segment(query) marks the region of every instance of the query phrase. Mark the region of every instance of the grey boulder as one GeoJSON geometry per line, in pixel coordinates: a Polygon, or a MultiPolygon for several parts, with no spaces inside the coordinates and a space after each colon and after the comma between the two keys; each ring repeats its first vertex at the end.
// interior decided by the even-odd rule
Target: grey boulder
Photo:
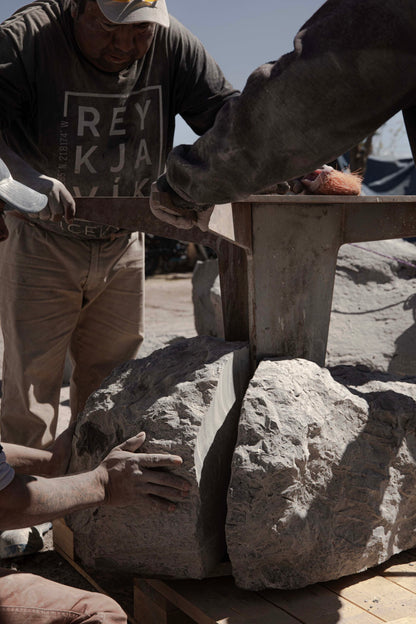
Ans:
{"type": "Polygon", "coordinates": [[[339,366],[330,371],[304,359],[276,360],[261,362],[247,390],[240,419],[238,438],[232,465],[226,531],[228,550],[236,583],[244,589],[281,588],[292,589],[358,572],[387,560],[395,553],[416,546],[416,385],[412,382],[398,381],[385,373],[377,373],[357,367],[339,366]]]}
{"type": "Polygon", "coordinates": [[[94,468],[111,448],[142,430],[146,432],[147,439],[144,449],[149,452],[167,452],[181,455],[184,463],[176,472],[186,478],[192,485],[189,499],[179,505],[174,513],[156,511],[149,500],[127,507],[102,507],[75,513],[67,520],[74,532],[76,557],[89,569],[100,568],[118,570],[140,576],[171,576],[177,578],[203,578],[224,558],[226,548],[224,531],[227,489],[241,403],[249,378],[249,348],[243,343],[228,343],[215,338],[196,338],[180,341],[143,359],[130,361],[115,370],[89,399],[76,427],[70,471],[77,472],[94,468]]]}

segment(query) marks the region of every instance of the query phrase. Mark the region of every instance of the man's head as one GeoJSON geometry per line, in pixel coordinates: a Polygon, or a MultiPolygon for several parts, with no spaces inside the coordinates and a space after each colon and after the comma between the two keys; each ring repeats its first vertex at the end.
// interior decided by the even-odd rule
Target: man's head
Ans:
{"type": "Polygon", "coordinates": [[[128,67],[135,61],[144,57],[152,42],[157,24],[165,27],[169,27],[169,17],[166,6],[165,0],[72,0],[72,14],[74,21],[74,31],[77,42],[83,55],[94,65],[102,71],[113,73],[119,72],[128,67]]]}
{"type": "Polygon", "coordinates": [[[23,213],[37,214],[48,204],[48,198],[44,195],[39,193],[20,183],[13,179],[4,161],[0,159],[0,241],[7,238],[8,232],[3,220],[2,214],[4,210],[16,210],[23,213]]]}

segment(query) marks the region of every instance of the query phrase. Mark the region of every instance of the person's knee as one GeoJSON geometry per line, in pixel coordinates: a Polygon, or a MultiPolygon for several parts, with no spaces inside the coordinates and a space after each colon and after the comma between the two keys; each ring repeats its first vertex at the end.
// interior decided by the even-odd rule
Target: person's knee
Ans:
{"type": "Polygon", "coordinates": [[[87,623],[96,624],[127,624],[127,615],[118,603],[108,596],[98,593],[91,592],[86,607],[90,618],[87,623]],[[96,621],[94,618],[95,615],[96,621]]]}
{"type": "MultiPolygon", "coordinates": [[[[116,601],[106,595],[97,592],[84,590],[54,582],[39,576],[26,573],[11,572],[0,568],[0,608],[19,608],[23,617],[15,622],[26,622],[25,608],[32,612],[34,608],[45,613],[59,611],[65,614],[62,621],[71,622],[88,622],[88,624],[127,624],[127,615],[116,601]],[[68,619],[70,613],[74,615],[72,619],[68,619]]],[[[4,621],[0,613],[0,622],[4,621]]],[[[45,622],[51,620],[39,618],[45,622]]],[[[54,616],[53,621],[57,621],[54,616]]]]}

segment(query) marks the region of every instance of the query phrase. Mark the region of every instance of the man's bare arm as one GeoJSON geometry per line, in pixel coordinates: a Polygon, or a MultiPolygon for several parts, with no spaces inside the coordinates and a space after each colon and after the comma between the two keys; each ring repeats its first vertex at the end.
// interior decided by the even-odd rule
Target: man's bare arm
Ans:
{"type": "Polygon", "coordinates": [[[20,474],[53,477],[62,476],[66,473],[71,454],[71,447],[73,434],[75,427],[75,423],[60,434],[49,450],[41,450],[8,443],[2,443],[3,449],[7,457],[7,463],[13,467],[16,473],[20,474]]]}
{"type": "Polygon", "coordinates": [[[155,508],[163,510],[174,510],[176,502],[182,501],[189,493],[190,485],[186,480],[166,470],[176,468],[183,463],[179,456],[164,454],[148,454],[136,452],[144,442],[145,436],[142,432],[114,448],[96,469],[85,473],[49,479],[45,478],[18,474],[8,486],[0,491],[0,530],[30,526],[44,522],[78,510],[104,505],[125,506],[137,503],[145,498],[150,499],[155,508]]]}
{"type": "Polygon", "coordinates": [[[50,479],[20,475],[16,475],[10,485],[0,492],[0,530],[31,526],[48,521],[74,511],[103,504],[105,498],[104,489],[100,482],[97,471],[65,477],[50,479]]]}

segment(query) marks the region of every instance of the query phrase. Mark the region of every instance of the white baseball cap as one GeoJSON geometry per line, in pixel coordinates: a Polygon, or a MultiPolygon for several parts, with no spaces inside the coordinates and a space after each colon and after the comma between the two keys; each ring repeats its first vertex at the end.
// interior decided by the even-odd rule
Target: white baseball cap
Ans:
{"type": "Polygon", "coordinates": [[[47,196],[37,192],[30,188],[13,179],[9,170],[1,158],[0,161],[0,199],[6,203],[4,210],[17,210],[26,213],[37,213],[47,206],[48,200],[47,196]]]}
{"type": "Polygon", "coordinates": [[[169,16],[166,5],[165,0],[97,0],[97,4],[104,15],[109,21],[119,24],[128,24],[140,22],[154,22],[165,27],[169,27],[169,16]]]}

